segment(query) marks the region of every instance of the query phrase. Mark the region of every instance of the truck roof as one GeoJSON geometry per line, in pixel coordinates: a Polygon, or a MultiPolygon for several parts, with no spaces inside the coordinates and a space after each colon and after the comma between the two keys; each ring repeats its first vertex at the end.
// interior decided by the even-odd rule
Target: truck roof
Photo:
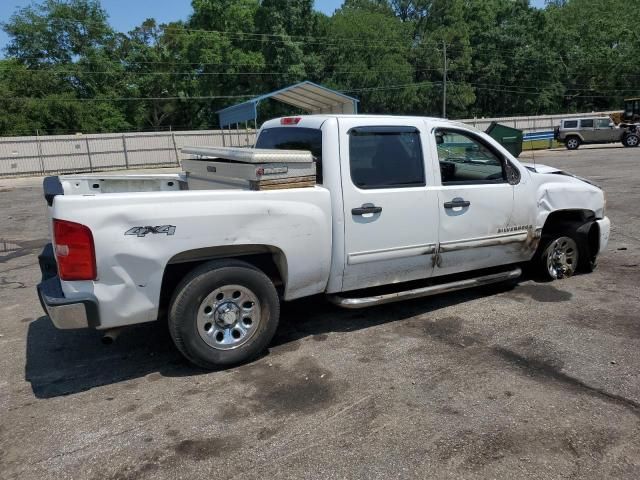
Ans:
{"type": "Polygon", "coordinates": [[[319,121],[318,127],[325,120],[332,118],[347,118],[370,119],[374,119],[379,120],[383,119],[406,120],[414,121],[419,120],[426,120],[458,126],[463,126],[466,128],[474,128],[458,121],[435,117],[411,115],[392,115],[370,114],[332,114],[328,113],[326,114],[296,115],[291,115],[275,118],[264,122],[262,127],[270,128],[274,126],[279,125],[282,118],[289,118],[294,117],[303,120],[314,120],[319,121]]]}

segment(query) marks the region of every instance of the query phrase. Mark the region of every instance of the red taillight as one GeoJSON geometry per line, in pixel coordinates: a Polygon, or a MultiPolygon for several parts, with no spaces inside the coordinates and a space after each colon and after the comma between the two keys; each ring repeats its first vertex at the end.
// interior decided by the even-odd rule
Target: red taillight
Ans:
{"type": "Polygon", "coordinates": [[[281,125],[296,125],[301,121],[301,117],[282,117],[280,121],[281,125]]]}
{"type": "Polygon", "coordinates": [[[96,268],[95,253],[93,237],[90,229],[83,225],[63,220],[53,219],[53,232],[56,259],[58,266],[58,272],[61,279],[66,281],[89,280],[93,280],[97,278],[96,268]]]}

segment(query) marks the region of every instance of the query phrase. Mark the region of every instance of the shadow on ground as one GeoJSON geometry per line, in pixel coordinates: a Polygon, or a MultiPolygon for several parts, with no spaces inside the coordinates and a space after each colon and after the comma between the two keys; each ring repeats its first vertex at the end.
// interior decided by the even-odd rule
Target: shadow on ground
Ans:
{"type": "Polygon", "coordinates": [[[48,317],[43,316],[30,323],[27,335],[25,379],[30,382],[36,398],[48,398],[80,392],[96,387],[142,377],[155,372],[168,376],[179,376],[194,375],[202,373],[185,362],[172,344],[167,328],[158,322],[136,326],[125,330],[113,345],[103,345],[100,340],[102,334],[93,330],[60,331],[55,328],[48,317]]]}
{"type": "MultiPolygon", "coordinates": [[[[156,322],[132,327],[124,331],[113,345],[101,345],[99,332],[90,330],[62,331],[56,329],[48,317],[44,316],[30,323],[27,337],[25,379],[30,382],[35,396],[39,398],[49,398],[81,392],[97,387],[142,377],[154,373],[170,377],[199,375],[209,373],[189,365],[175,348],[164,322],[156,322]]],[[[433,312],[443,308],[512,289],[514,283],[493,285],[426,298],[358,310],[344,310],[329,304],[322,296],[314,297],[283,304],[280,325],[270,348],[280,351],[291,346],[296,350],[299,345],[293,344],[307,337],[322,339],[331,332],[352,332],[433,312]]],[[[536,299],[535,285],[527,285],[518,289],[536,299]]],[[[543,288],[555,288],[547,285],[538,285],[543,288]]]]}

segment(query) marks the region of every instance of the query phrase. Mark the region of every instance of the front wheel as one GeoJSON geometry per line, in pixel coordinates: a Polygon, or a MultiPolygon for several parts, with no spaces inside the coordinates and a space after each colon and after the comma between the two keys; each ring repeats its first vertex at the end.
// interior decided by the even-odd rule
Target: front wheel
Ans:
{"type": "Polygon", "coordinates": [[[541,270],[546,278],[553,280],[560,279],[572,276],[575,272],[578,266],[579,258],[579,250],[577,242],[570,236],[562,234],[556,234],[548,239],[540,257],[540,264],[541,270]]]}
{"type": "Polygon", "coordinates": [[[623,139],[623,145],[626,147],[636,147],[639,145],[640,141],[640,137],[637,136],[639,135],[633,134],[628,134],[630,135],[626,135],[623,139]]]}
{"type": "Polygon", "coordinates": [[[176,289],[169,312],[169,324],[171,335],[178,350],[192,363],[207,369],[231,366],[251,360],[265,350],[275,334],[279,319],[279,299],[274,285],[264,273],[246,262],[234,260],[216,260],[202,265],[187,275],[176,289]]]}

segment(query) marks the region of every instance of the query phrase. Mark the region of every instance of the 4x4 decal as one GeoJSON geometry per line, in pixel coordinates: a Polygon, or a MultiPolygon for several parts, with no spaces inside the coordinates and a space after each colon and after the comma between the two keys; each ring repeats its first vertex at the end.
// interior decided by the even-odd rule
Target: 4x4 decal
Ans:
{"type": "Polygon", "coordinates": [[[150,233],[155,234],[166,234],[168,237],[175,234],[176,227],[171,225],[163,225],[161,226],[143,226],[133,227],[125,232],[125,235],[134,235],[138,237],[143,237],[150,233]]]}

